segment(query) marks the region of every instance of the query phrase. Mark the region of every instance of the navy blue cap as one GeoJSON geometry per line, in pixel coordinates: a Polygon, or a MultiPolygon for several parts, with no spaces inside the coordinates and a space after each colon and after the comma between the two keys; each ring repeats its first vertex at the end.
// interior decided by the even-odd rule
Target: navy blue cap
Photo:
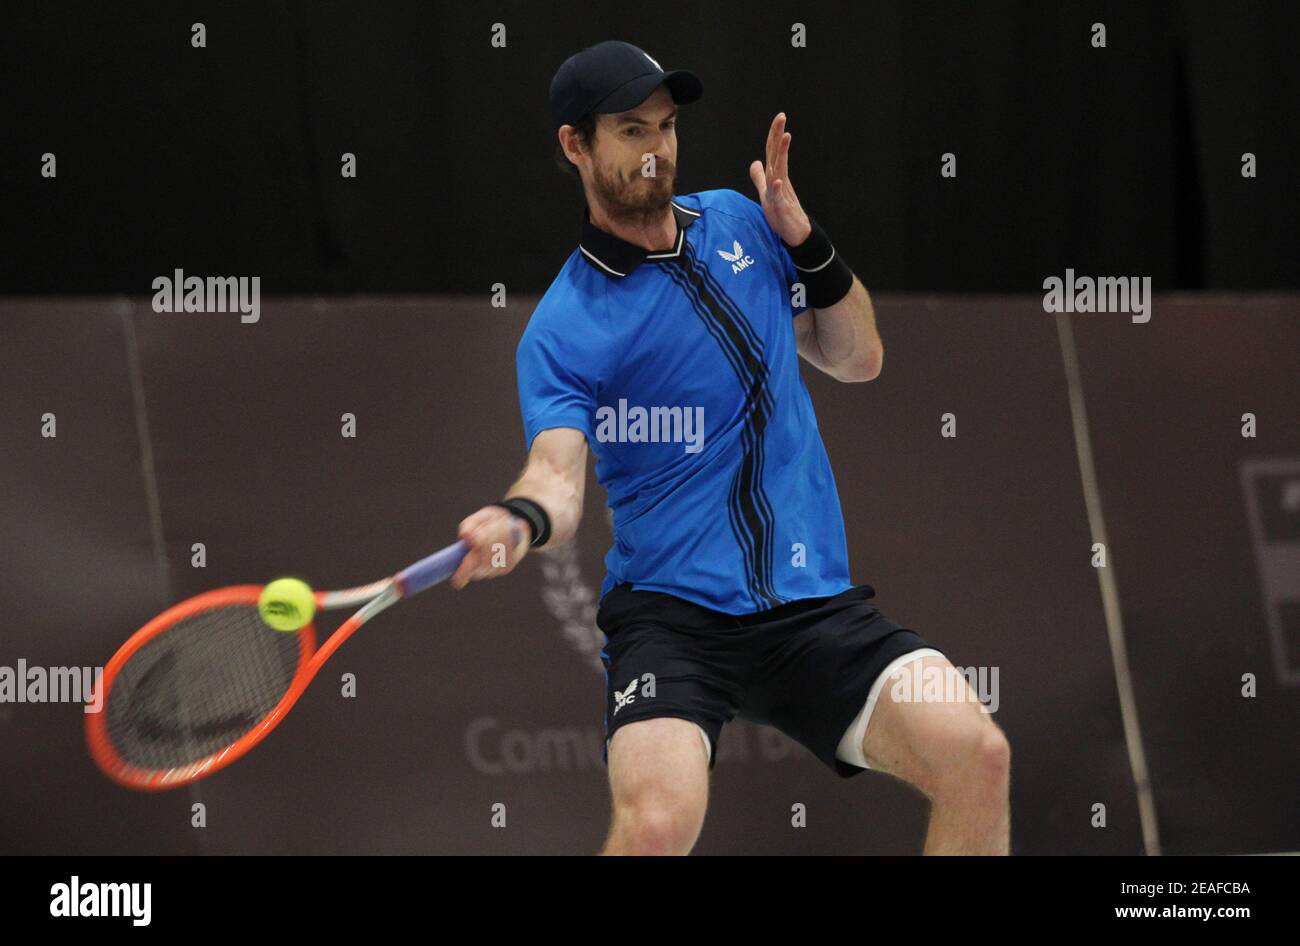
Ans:
{"type": "Polygon", "coordinates": [[[554,127],[575,123],[589,113],[614,113],[630,110],[641,104],[662,84],[666,84],[675,103],[686,104],[700,100],[703,92],[702,83],[693,73],[681,70],[666,71],[648,54],[632,44],[610,40],[587,48],[567,59],[556,72],[550,87],[550,103],[554,127]]]}

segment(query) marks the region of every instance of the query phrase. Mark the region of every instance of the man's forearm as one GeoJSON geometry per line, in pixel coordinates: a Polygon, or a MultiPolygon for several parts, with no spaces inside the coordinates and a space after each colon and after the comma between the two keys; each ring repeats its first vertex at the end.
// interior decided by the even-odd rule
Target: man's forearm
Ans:
{"type": "Polygon", "coordinates": [[[868,292],[855,275],[848,294],[838,303],[814,311],[815,338],[824,363],[838,377],[844,380],[866,381],[874,379],[880,372],[883,361],[883,347],[877,330],[873,306],[868,292]]]}
{"type": "Polygon", "coordinates": [[[574,489],[567,479],[543,466],[530,465],[507,491],[504,498],[523,497],[540,505],[546,512],[550,520],[551,534],[543,548],[549,549],[562,545],[572,539],[576,533],[581,515],[583,495],[581,487],[574,489]]]}

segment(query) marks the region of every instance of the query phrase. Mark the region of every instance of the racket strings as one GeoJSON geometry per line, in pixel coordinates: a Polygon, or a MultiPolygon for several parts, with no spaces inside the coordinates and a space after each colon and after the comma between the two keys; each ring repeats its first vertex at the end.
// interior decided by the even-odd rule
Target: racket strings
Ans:
{"type": "Polygon", "coordinates": [[[187,617],[146,643],[121,667],[109,693],[105,709],[109,740],[123,761],[138,768],[154,771],[172,769],[196,762],[233,744],[266,717],[285,695],[297,670],[300,651],[298,634],[273,631],[264,624],[254,604],[221,606],[187,617]]]}

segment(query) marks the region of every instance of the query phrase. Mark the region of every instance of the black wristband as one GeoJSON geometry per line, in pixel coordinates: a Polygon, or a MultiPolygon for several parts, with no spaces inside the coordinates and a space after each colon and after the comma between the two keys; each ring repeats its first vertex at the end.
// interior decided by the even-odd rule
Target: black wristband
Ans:
{"type": "Polygon", "coordinates": [[[530,528],[532,536],[529,547],[536,548],[545,545],[551,535],[551,526],[549,517],[544,508],[534,501],[521,497],[511,497],[503,501],[489,504],[507,509],[527,522],[530,528]]]}
{"type": "Polygon", "coordinates": [[[815,220],[810,220],[812,230],[807,239],[796,247],[791,247],[782,240],[806,289],[806,302],[812,308],[826,308],[843,300],[851,288],[853,281],[853,272],[836,251],[828,237],[815,220]]]}

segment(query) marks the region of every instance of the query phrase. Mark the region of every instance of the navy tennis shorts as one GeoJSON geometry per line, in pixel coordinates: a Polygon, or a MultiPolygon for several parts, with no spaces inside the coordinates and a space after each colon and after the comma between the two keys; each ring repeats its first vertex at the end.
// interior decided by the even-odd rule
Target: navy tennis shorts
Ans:
{"type": "Polygon", "coordinates": [[[865,705],[875,681],[890,664],[911,651],[931,647],[921,637],[885,618],[870,601],[876,594],[870,585],[858,585],[836,596],[802,599],[749,615],[730,616],[664,593],[641,590],[620,583],[601,599],[596,622],[608,639],[601,656],[606,669],[606,762],[608,741],[620,726],[650,718],[675,717],[695,722],[709,739],[712,768],[722,727],[736,717],[775,728],[801,744],[844,778],[865,770],[835,757],[841,739],[865,705]]]}

